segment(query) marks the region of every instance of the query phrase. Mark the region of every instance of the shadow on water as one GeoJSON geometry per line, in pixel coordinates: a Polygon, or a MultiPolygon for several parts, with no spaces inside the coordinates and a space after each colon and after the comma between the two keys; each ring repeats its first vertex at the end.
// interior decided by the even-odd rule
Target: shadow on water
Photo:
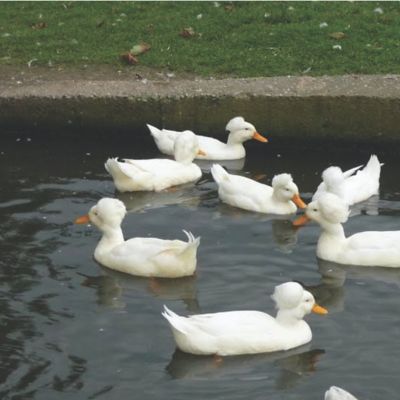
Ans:
{"type": "Polygon", "coordinates": [[[340,264],[324,260],[317,258],[318,267],[318,271],[321,275],[321,279],[319,283],[315,285],[302,285],[315,296],[317,302],[327,308],[332,312],[344,311],[345,306],[345,283],[347,279],[356,280],[374,280],[395,285],[400,289],[400,269],[396,268],[376,267],[370,267],[347,265],[340,264]]]}
{"type": "Polygon", "coordinates": [[[309,344],[295,349],[284,352],[269,353],[252,355],[234,356],[225,357],[218,359],[211,356],[197,356],[188,354],[176,349],[169,364],[166,366],[166,370],[170,376],[176,379],[185,379],[208,380],[212,379],[225,380],[233,380],[237,379],[242,380],[259,380],[270,379],[271,371],[271,365],[277,368],[279,372],[275,379],[275,385],[277,389],[284,389],[295,386],[303,379],[313,374],[316,370],[318,361],[325,351],[321,349],[311,349],[311,345],[309,344]]]}
{"type": "Polygon", "coordinates": [[[199,312],[200,309],[197,297],[196,279],[196,275],[187,277],[174,279],[162,278],[150,278],[138,277],[125,274],[105,268],[99,265],[102,271],[102,275],[89,276],[79,273],[83,277],[82,286],[93,288],[96,292],[97,302],[99,305],[113,308],[125,308],[126,304],[123,300],[123,296],[124,292],[136,292],[147,293],[164,301],[179,300],[185,304],[187,311],[194,313],[199,312]]]}
{"type": "Polygon", "coordinates": [[[116,197],[124,203],[128,212],[145,212],[151,209],[165,207],[169,205],[178,205],[187,207],[194,210],[197,208],[200,202],[200,193],[194,184],[189,184],[185,185],[182,185],[178,187],[163,191],[154,196],[154,192],[129,192],[123,193],[117,192],[115,193],[116,197]]]}

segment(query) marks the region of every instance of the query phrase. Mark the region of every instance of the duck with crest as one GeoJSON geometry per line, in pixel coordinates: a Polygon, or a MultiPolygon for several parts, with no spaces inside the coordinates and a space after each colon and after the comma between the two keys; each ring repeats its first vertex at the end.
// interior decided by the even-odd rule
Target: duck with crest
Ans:
{"type": "Polygon", "coordinates": [[[177,347],[184,352],[200,355],[217,355],[222,356],[261,353],[288,350],[310,342],[312,338],[312,333],[308,324],[303,320],[304,316],[312,311],[321,314],[326,314],[327,310],[317,305],[312,294],[304,289],[298,282],[287,282],[275,287],[274,293],[271,297],[275,301],[278,311],[276,317],[259,311],[234,311],[195,315],[184,317],[177,315],[165,306],[162,314],[169,322],[177,347]]]}
{"type": "Polygon", "coordinates": [[[317,200],[323,193],[331,193],[336,195],[341,198],[344,202],[350,206],[368,199],[370,197],[379,193],[379,184],[381,168],[381,164],[376,155],[372,155],[365,167],[361,169],[362,165],[353,168],[344,172],[338,166],[333,166],[326,169],[322,174],[322,183],[318,186],[317,190],[314,194],[312,200],[317,200]]]}
{"type": "MultiPolygon", "coordinates": [[[[201,148],[205,154],[197,154],[195,158],[211,160],[232,160],[244,158],[246,153],[243,143],[248,140],[253,139],[263,142],[268,142],[267,139],[257,132],[256,128],[250,123],[245,121],[243,117],[235,117],[228,122],[226,129],[229,133],[226,144],[214,138],[200,135],[196,135],[198,139],[201,148]]],[[[161,130],[151,125],[147,124],[151,134],[152,135],[159,150],[166,155],[173,155],[173,144],[176,139],[182,132],[164,129],[161,130]]]]}
{"type": "Polygon", "coordinates": [[[94,252],[94,258],[102,265],[115,270],[133,275],[148,277],[175,278],[193,275],[196,268],[197,249],[200,243],[200,238],[196,238],[189,232],[183,231],[188,238],[188,242],[177,240],[166,240],[148,237],[144,238],[139,237],[125,240],[121,228],[121,224],[126,214],[125,204],[118,199],[104,198],[92,207],[87,215],[77,218],[75,223],[82,224],[92,222],[103,234],[94,252]]]}
{"type": "Polygon", "coordinates": [[[105,164],[105,168],[110,174],[118,191],[122,192],[139,191],[161,191],[168,188],[190,182],[197,181],[202,175],[201,169],[193,162],[196,155],[204,152],[199,148],[198,141],[195,135],[191,131],[186,131],[177,137],[174,143],[174,150],[175,160],[163,159],[154,159],[142,160],[124,159],[122,163],[115,158],[109,158],[105,164]]]}
{"type": "Polygon", "coordinates": [[[290,174],[283,173],[275,176],[272,181],[272,186],[266,185],[246,177],[230,174],[219,164],[214,164],[211,169],[212,176],[217,184],[219,197],[223,202],[232,206],[251,211],[263,213],[279,214],[283,215],[296,213],[297,207],[304,208],[307,206],[300,197],[298,187],[294,182],[290,174]]]}
{"type": "Polygon", "coordinates": [[[349,209],[347,204],[336,195],[329,193],[325,193],[315,201],[308,204],[305,215],[308,218],[317,222],[321,227],[322,231],[318,240],[317,247],[317,256],[321,259],[341,264],[365,266],[396,267],[400,267],[400,231],[371,231],[359,232],[346,238],[342,224],[347,221],[349,214],[349,209]]]}

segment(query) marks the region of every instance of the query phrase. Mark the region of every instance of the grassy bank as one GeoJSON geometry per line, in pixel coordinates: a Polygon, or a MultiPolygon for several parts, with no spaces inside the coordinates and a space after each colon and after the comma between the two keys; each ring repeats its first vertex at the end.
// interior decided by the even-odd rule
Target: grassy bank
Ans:
{"type": "Polygon", "coordinates": [[[202,75],[263,76],[307,74],[311,75],[361,73],[365,74],[386,73],[400,73],[400,3],[396,2],[292,2],[240,2],[234,3],[216,2],[0,2],[0,64],[17,65],[41,65],[55,68],[72,66],[104,64],[125,67],[118,56],[142,41],[151,45],[151,50],[138,56],[141,65],[180,72],[187,71],[202,75]]]}

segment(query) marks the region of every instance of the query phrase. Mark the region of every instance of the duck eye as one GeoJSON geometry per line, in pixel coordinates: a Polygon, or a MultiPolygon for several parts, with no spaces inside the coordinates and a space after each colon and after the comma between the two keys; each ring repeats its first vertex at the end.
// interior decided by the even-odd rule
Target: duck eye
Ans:
{"type": "Polygon", "coordinates": [[[317,208],[313,208],[312,211],[317,212],[319,210],[317,208]]]}
{"type": "Polygon", "coordinates": [[[290,189],[289,188],[285,188],[286,191],[290,191],[290,189]]]}

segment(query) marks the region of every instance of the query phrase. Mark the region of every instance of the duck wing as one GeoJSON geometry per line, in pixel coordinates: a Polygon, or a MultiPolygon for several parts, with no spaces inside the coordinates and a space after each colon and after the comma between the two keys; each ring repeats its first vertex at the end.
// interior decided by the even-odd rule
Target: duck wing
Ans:
{"type": "Polygon", "coordinates": [[[182,171],[182,164],[177,162],[173,160],[165,159],[150,159],[144,160],[124,159],[125,163],[132,165],[141,170],[152,174],[158,176],[169,176],[177,171],[182,171]]]}
{"type": "Polygon", "coordinates": [[[257,311],[231,311],[209,314],[202,314],[188,317],[187,320],[192,326],[212,336],[236,336],[258,334],[267,334],[271,331],[273,326],[276,322],[274,318],[265,313],[257,311]]]}

